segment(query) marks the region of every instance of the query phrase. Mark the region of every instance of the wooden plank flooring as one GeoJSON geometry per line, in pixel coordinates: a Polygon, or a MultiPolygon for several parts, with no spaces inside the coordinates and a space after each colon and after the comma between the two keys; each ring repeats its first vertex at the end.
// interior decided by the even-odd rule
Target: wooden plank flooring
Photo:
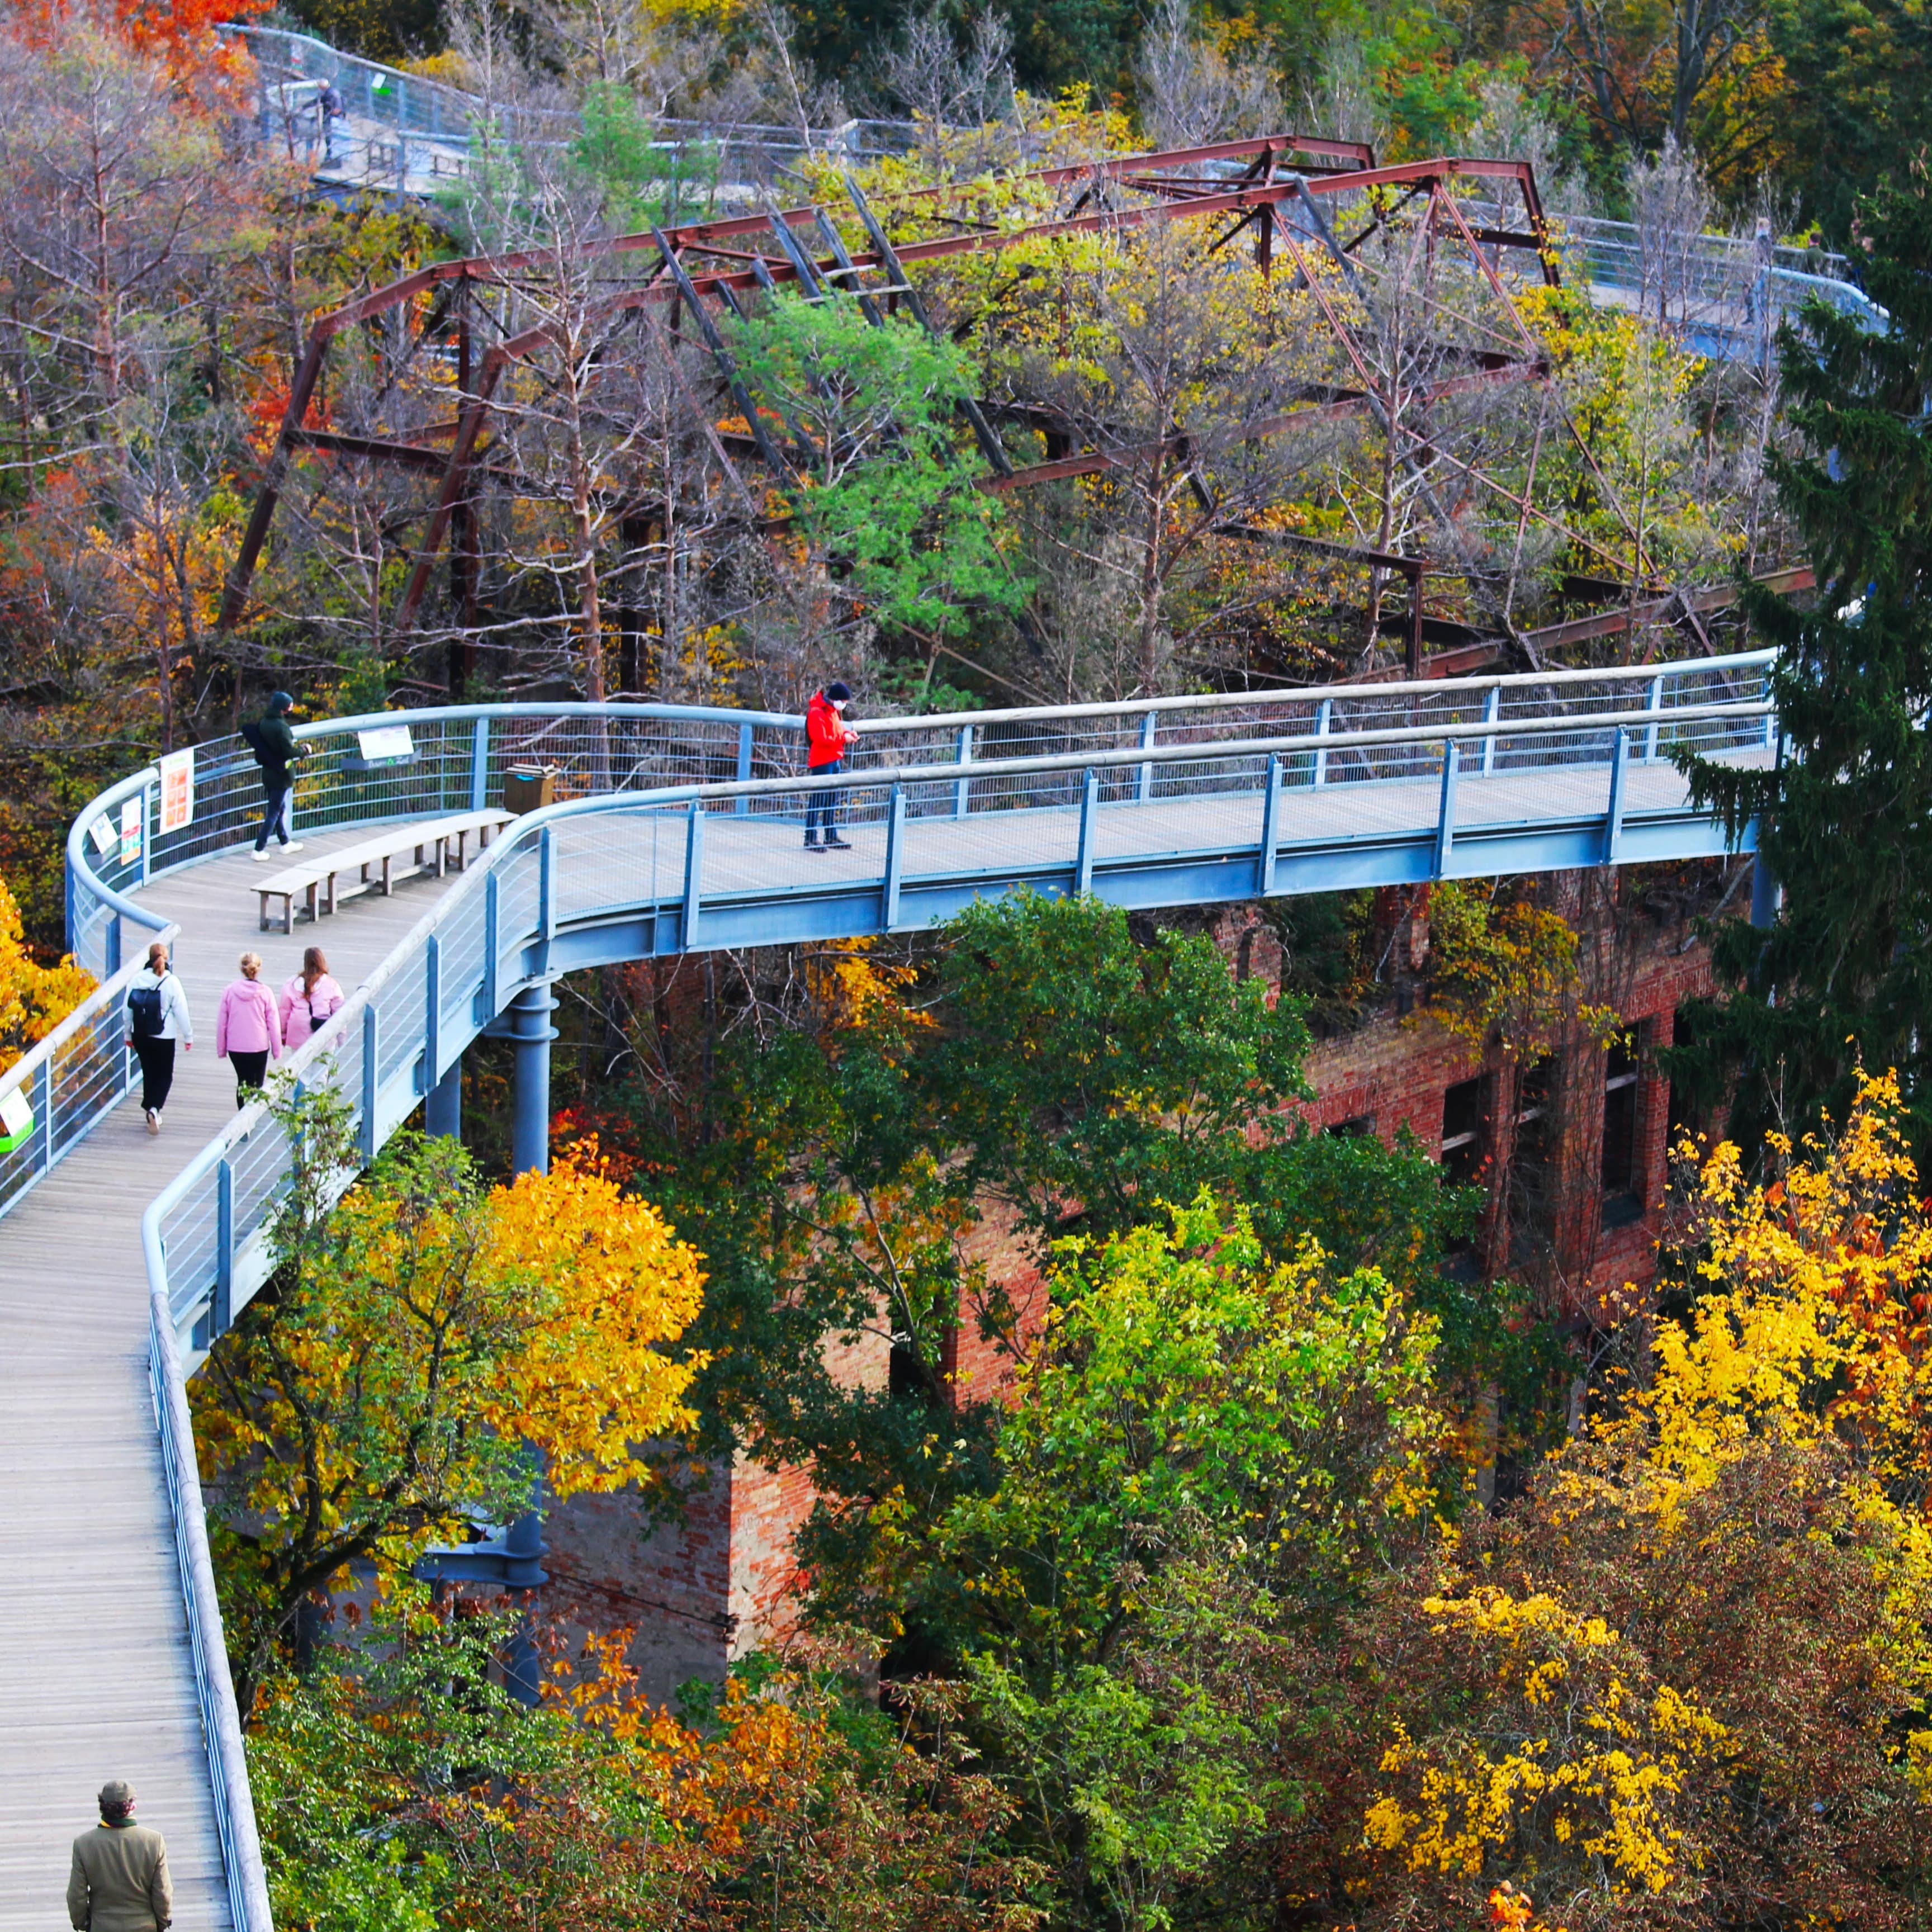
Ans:
{"type": "Polygon", "coordinates": [[[277,986],[298,967],[307,944],[322,944],[344,990],[352,990],[433,902],[440,887],[428,878],[400,886],[393,897],[365,896],[292,938],[257,932],[256,868],[244,854],[226,856],[155,881],[142,901],[184,928],[177,960],[197,1032],[196,1051],[181,1055],[162,1136],[147,1136],[136,1097],[113,1114],[0,1226],[0,1932],[49,1932],[66,1922],[62,1901],[71,1838],[93,1823],[95,1792],[110,1777],[129,1780],[140,1793],[139,1816],[167,1836],[181,1932],[217,1932],[230,1924],[147,1373],[148,1288],[139,1234],[142,1213],[164,1185],[218,1130],[235,1106],[232,1074],[212,1051],[216,1005],[243,950],[262,953],[265,978],[277,986]]]}

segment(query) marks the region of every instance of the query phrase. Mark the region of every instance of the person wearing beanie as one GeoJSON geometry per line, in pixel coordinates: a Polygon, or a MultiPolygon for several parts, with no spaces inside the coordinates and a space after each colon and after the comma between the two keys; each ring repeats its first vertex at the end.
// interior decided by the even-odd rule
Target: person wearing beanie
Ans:
{"type": "Polygon", "coordinates": [[[117,1779],[104,1785],[98,1796],[100,1823],[74,1840],[66,1903],[74,1932],[165,1932],[171,1922],[173,1899],[164,1840],[159,1832],[132,1822],[136,1795],[130,1785],[117,1779]]]}
{"type": "Polygon", "coordinates": [[[284,854],[301,850],[301,843],[290,839],[288,820],[292,791],[291,766],[301,752],[287,719],[295,703],[290,694],[278,691],[271,694],[262,718],[244,726],[242,735],[253,750],[261,770],[265,807],[253,854],[257,863],[267,861],[268,836],[274,832],[284,854]]]}
{"type": "MultiPolygon", "coordinates": [[[[842,716],[851,694],[844,682],[834,681],[813,697],[806,710],[808,772],[815,777],[842,772],[850,747],[856,742],[859,734],[842,716]]],[[[807,850],[852,849],[839,836],[837,821],[842,790],[830,788],[809,795],[803,842],[807,850]]]]}

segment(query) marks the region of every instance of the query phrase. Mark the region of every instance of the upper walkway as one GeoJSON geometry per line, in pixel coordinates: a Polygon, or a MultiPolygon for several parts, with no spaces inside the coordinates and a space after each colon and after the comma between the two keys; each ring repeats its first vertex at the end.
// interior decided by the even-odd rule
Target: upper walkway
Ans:
{"type": "MultiPolygon", "coordinates": [[[[432,200],[458,186],[470,171],[472,143],[478,127],[502,133],[488,104],[460,89],[342,52],[311,36],[273,27],[235,26],[222,29],[248,46],[258,73],[256,123],[260,137],[312,167],[318,188],[332,193],[377,192],[432,200]],[[318,102],[324,82],[334,83],[344,110],[332,132],[324,129],[318,102]]],[[[1777,326],[1811,297],[1881,328],[1886,316],[1853,282],[1846,258],[1824,251],[1709,233],[1688,238],[1648,236],[1632,224],[1588,217],[1558,220],[1568,277],[1587,286],[1595,304],[1636,310],[1657,320],[1700,356],[1760,362],[1771,355],[1777,326]]],[[[812,157],[851,166],[915,148],[921,132],[911,122],[854,120],[827,128],[670,120],[658,124],[658,141],[673,198],[662,219],[668,228],[701,206],[711,213],[751,210],[780,176],[812,157]]],[[[567,141],[578,124],[568,110],[522,110],[529,140],[567,141]]]]}
{"type": "Polygon", "coordinates": [[[245,840],[258,791],[252,760],[237,740],[218,740],[130,776],[84,811],[69,838],[70,938],[102,989],[0,1083],[33,1105],[35,1126],[0,1162],[0,1458],[13,1502],[0,1524],[0,1661],[9,1749],[0,1759],[0,1932],[51,1922],[71,1837],[106,1776],[129,1778],[175,1849],[183,1926],[268,1931],[266,1895],[214,1592],[182,1376],[268,1276],[263,1226],[289,1162],[282,1130],[257,1106],[237,1115],[228,1070],[212,1059],[213,1006],[242,950],[260,950],[278,983],[319,940],[352,998],[293,1065],[351,1101],[370,1156],[513,1000],[574,968],[665,953],[921,930],[979,897],[1025,887],[1145,908],[1558,868],[1716,856],[1732,848],[1671,761],[1687,748],[1734,763],[1766,761],[1776,741],[1762,654],[1666,665],[869,722],[844,778],[806,779],[797,718],[640,705],[464,707],[306,725],[296,824],[304,841],[352,841],[358,826],[494,803],[512,762],[554,766],[563,801],[522,820],[465,874],[356,899],[312,932],[262,936],[245,840]],[[176,957],[201,1031],[157,1142],[126,1101],[124,994],[151,936],[177,932],[176,957]],[[808,807],[835,790],[852,850],[808,854],[800,832],[808,807]]]}

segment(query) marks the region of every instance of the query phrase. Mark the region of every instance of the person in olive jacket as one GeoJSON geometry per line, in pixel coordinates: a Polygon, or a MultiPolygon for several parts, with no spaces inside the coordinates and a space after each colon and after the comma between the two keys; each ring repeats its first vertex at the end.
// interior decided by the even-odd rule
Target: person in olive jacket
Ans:
{"type": "Polygon", "coordinates": [[[254,847],[254,857],[259,863],[268,859],[267,844],[272,831],[284,854],[301,850],[301,842],[290,840],[288,822],[292,790],[291,766],[301,754],[287,718],[295,702],[289,693],[278,691],[271,694],[262,718],[245,727],[243,735],[254,751],[261,770],[265,808],[254,847]]]}
{"type": "Polygon", "coordinates": [[[164,1932],[171,1923],[173,1900],[164,1840],[160,1832],[131,1822],[136,1795],[129,1784],[112,1780],[99,1792],[100,1825],[75,1840],[66,1902],[74,1932],[164,1932]]]}

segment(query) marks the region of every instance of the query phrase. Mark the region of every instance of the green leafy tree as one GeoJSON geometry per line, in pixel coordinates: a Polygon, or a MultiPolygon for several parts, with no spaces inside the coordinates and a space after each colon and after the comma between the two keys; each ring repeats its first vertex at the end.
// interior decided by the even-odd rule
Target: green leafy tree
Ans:
{"type": "Polygon", "coordinates": [[[926,1656],[946,1652],[952,1611],[872,1561],[881,1504],[936,1520],[956,1497],[990,1486],[992,1444],[1004,1411],[991,1392],[948,1377],[948,1338],[975,1330],[1019,1360],[1030,1345],[1018,1313],[986,1264],[986,1234],[1000,1236],[1011,1270],[1050,1264],[1054,1242],[1071,1234],[1102,1244],[1208,1187],[1249,1207],[1256,1238],[1282,1259],[1312,1231],[1346,1268],[1372,1264],[1443,1315],[1468,1363],[1507,1347],[1508,1299],[1446,1280],[1440,1271],[1445,1234],[1466,1209],[1418,1148],[1313,1134],[1294,1114],[1307,1035],[1294,1001],[1269,1006],[1258,982],[1238,982],[1210,940],[1167,931],[1139,936],[1124,912],[1100,903],[1022,895],[977,906],[953,922],[921,968],[884,968],[862,954],[808,962],[816,991],[801,1024],[729,1032],[631,1089],[610,1143],[639,1162],[653,1197],[706,1257],[706,1304],[685,1344],[704,1357],[692,1393],[714,1451],[742,1446],[769,1464],[811,1460],[823,1504],[807,1538],[824,1615],[854,1617],[926,1656]],[[890,1384],[858,1388],[838,1365],[844,1346],[869,1337],[891,1348],[890,1384]]]}
{"type": "Polygon", "coordinates": [[[1713,959],[1730,995],[1696,1018],[1695,1072],[1710,1082],[1735,1077],[1734,1136],[1754,1147],[1768,1124],[1806,1124],[1823,1108],[1844,1117],[1858,1060],[1898,1069],[1919,1145],[1932,1142],[1932,1034],[1924,1024],[1932,996],[1932,431],[1924,410],[1932,381],[1932,193],[1919,173],[1866,206],[1871,290],[1891,317],[1882,333],[1814,302],[1780,343],[1784,382],[1802,449],[1769,458],[1783,502],[1800,530],[1820,586],[1815,602],[1802,609],[1756,588],[1747,593],[1751,622],[1779,648],[1772,686],[1787,750],[1774,769],[1746,769],[1688,760],[1697,797],[1720,806],[1732,827],[1757,821],[1760,857],[1784,890],[1784,908],[1768,932],[1734,921],[1718,930],[1713,959]]]}
{"type": "Polygon", "coordinates": [[[1222,1677],[1222,1660],[1261,1640],[1263,1624],[1323,1626],[1388,1557],[1424,1502],[1437,1424],[1431,1383],[1435,1329],[1372,1270],[1342,1274],[1311,1241],[1290,1262],[1272,1262],[1249,1222],[1204,1194],[1166,1229],[1142,1226],[1104,1244],[1065,1244],[1052,1324],[999,1443],[997,1491],[956,1503],[928,1546],[958,1598],[975,1710],[1028,1799],[1029,1819],[1066,1883],[1112,1922],[1132,1927],[1168,1923],[1174,1893],[1288,1795],[1266,1768],[1287,1715],[1242,1698],[1222,1677]]]}
{"type": "Polygon", "coordinates": [[[836,296],[816,302],[785,292],[773,297],[767,312],[739,329],[735,345],[756,400],[772,400],[799,440],[802,476],[793,505],[798,525],[883,624],[926,634],[952,635],[967,628],[976,608],[1017,611],[1030,587],[1013,568],[1010,530],[1000,500],[977,488],[958,434],[958,406],[974,394],[972,362],[958,344],[931,334],[910,316],[884,316],[872,324],[854,301],[836,296]]]}

